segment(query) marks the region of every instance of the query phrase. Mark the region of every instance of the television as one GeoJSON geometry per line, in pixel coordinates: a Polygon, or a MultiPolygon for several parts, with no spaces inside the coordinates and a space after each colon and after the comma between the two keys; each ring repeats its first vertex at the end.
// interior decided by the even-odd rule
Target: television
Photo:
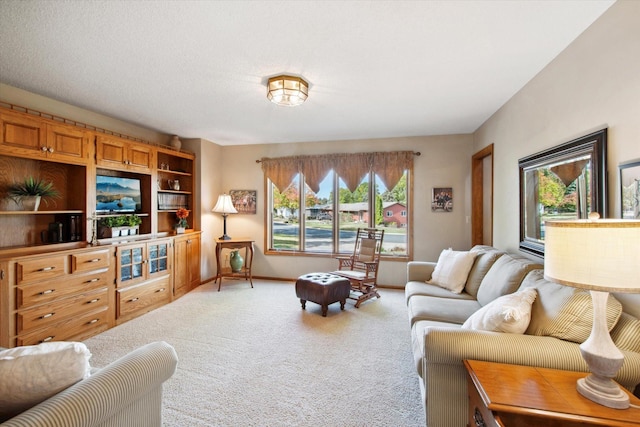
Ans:
{"type": "Polygon", "coordinates": [[[96,197],[97,201],[96,214],[122,213],[137,213],[141,212],[141,184],[140,179],[97,175],[96,178],[96,197]]]}

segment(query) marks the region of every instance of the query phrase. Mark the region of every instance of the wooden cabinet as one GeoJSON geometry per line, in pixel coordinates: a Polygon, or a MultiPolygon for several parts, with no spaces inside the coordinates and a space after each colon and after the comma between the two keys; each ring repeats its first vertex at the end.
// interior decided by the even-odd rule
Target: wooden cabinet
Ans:
{"type": "Polygon", "coordinates": [[[96,136],[96,162],[99,167],[114,168],[120,170],[132,171],[140,173],[150,173],[155,162],[155,148],[149,145],[134,142],[113,136],[103,135],[96,136]]]}
{"type": "Polygon", "coordinates": [[[38,117],[31,117],[27,115],[8,111],[0,111],[1,134],[0,139],[0,152],[25,157],[79,164],[86,164],[90,161],[91,147],[89,143],[90,135],[88,131],[70,126],[57,124],[48,122],[38,117]]]}
{"type": "Polygon", "coordinates": [[[4,297],[0,307],[0,319],[4,326],[0,330],[0,345],[7,346],[34,345],[42,342],[68,340],[81,340],[105,330],[113,325],[113,305],[110,301],[110,294],[113,294],[113,271],[110,250],[106,248],[89,248],[73,251],[64,251],[38,255],[19,257],[0,262],[0,294],[4,297]]]}
{"type": "Polygon", "coordinates": [[[39,176],[52,182],[61,197],[36,211],[26,211],[0,194],[0,221],[3,231],[0,241],[0,346],[11,347],[55,340],[81,340],[165,304],[200,284],[200,237],[197,220],[193,215],[188,218],[190,233],[174,236],[175,212],[180,206],[195,212],[195,155],[123,138],[90,126],[32,111],[25,112],[13,107],[0,107],[0,191],[15,180],[30,176],[39,176]],[[99,218],[95,215],[97,196],[96,178],[97,174],[139,179],[141,193],[140,236],[98,240],[96,246],[91,246],[93,226],[99,218]],[[59,230],[61,223],[65,231],[63,240],[51,241],[49,230],[59,230]],[[174,272],[174,256],[180,261],[174,272]],[[170,182],[179,182],[179,188],[170,182]]]}
{"type": "Polygon", "coordinates": [[[200,255],[201,241],[199,232],[195,232],[176,236],[174,240],[174,269],[173,273],[174,277],[173,295],[174,299],[181,296],[200,285],[201,276],[200,273],[200,255]]]}
{"type": "Polygon", "coordinates": [[[5,111],[0,112],[1,127],[0,144],[0,151],[20,156],[31,155],[39,157],[45,157],[47,150],[45,143],[46,124],[42,122],[39,118],[32,118],[26,115],[5,111]]]}
{"type": "Polygon", "coordinates": [[[118,323],[138,316],[171,301],[172,268],[173,260],[173,246],[172,239],[164,238],[143,243],[125,244],[116,248],[116,257],[117,261],[116,274],[117,296],[116,318],[118,323]]]}

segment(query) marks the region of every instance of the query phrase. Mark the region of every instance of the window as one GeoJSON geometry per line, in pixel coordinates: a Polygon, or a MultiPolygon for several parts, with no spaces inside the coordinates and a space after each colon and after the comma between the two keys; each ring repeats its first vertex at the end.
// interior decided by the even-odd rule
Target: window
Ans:
{"type": "Polygon", "coordinates": [[[410,198],[407,182],[411,179],[412,161],[396,177],[392,177],[393,188],[389,190],[383,182],[390,181],[384,170],[372,169],[361,177],[347,176],[343,179],[330,156],[303,156],[295,158],[283,158],[283,162],[298,159],[289,169],[281,168],[274,171],[263,165],[265,172],[269,218],[267,230],[267,253],[288,253],[331,254],[352,252],[357,228],[368,227],[385,228],[382,256],[407,257],[410,251],[408,243],[409,229],[408,202],[410,198]],[[317,158],[326,167],[318,173],[317,165],[310,163],[317,158]]]}

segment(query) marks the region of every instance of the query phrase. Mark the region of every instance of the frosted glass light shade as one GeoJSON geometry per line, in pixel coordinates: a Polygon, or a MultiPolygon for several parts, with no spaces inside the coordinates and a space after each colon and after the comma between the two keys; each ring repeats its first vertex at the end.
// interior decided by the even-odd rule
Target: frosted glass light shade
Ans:
{"type": "Polygon", "coordinates": [[[292,76],[282,75],[268,79],[268,86],[267,97],[273,103],[283,106],[296,106],[302,104],[308,98],[308,83],[301,78],[292,76]]]}

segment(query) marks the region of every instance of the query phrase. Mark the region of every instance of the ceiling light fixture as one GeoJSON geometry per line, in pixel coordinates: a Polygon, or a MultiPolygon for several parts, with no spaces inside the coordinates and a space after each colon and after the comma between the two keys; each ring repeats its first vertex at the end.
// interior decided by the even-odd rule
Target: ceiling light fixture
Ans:
{"type": "Polygon", "coordinates": [[[268,85],[267,98],[272,102],[278,105],[285,106],[295,106],[300,105],[308,98],[308,84],[304,79],[297,77],[285,75],[281,75],[279,76],[270,78],[268,81],[268,85]]]}

